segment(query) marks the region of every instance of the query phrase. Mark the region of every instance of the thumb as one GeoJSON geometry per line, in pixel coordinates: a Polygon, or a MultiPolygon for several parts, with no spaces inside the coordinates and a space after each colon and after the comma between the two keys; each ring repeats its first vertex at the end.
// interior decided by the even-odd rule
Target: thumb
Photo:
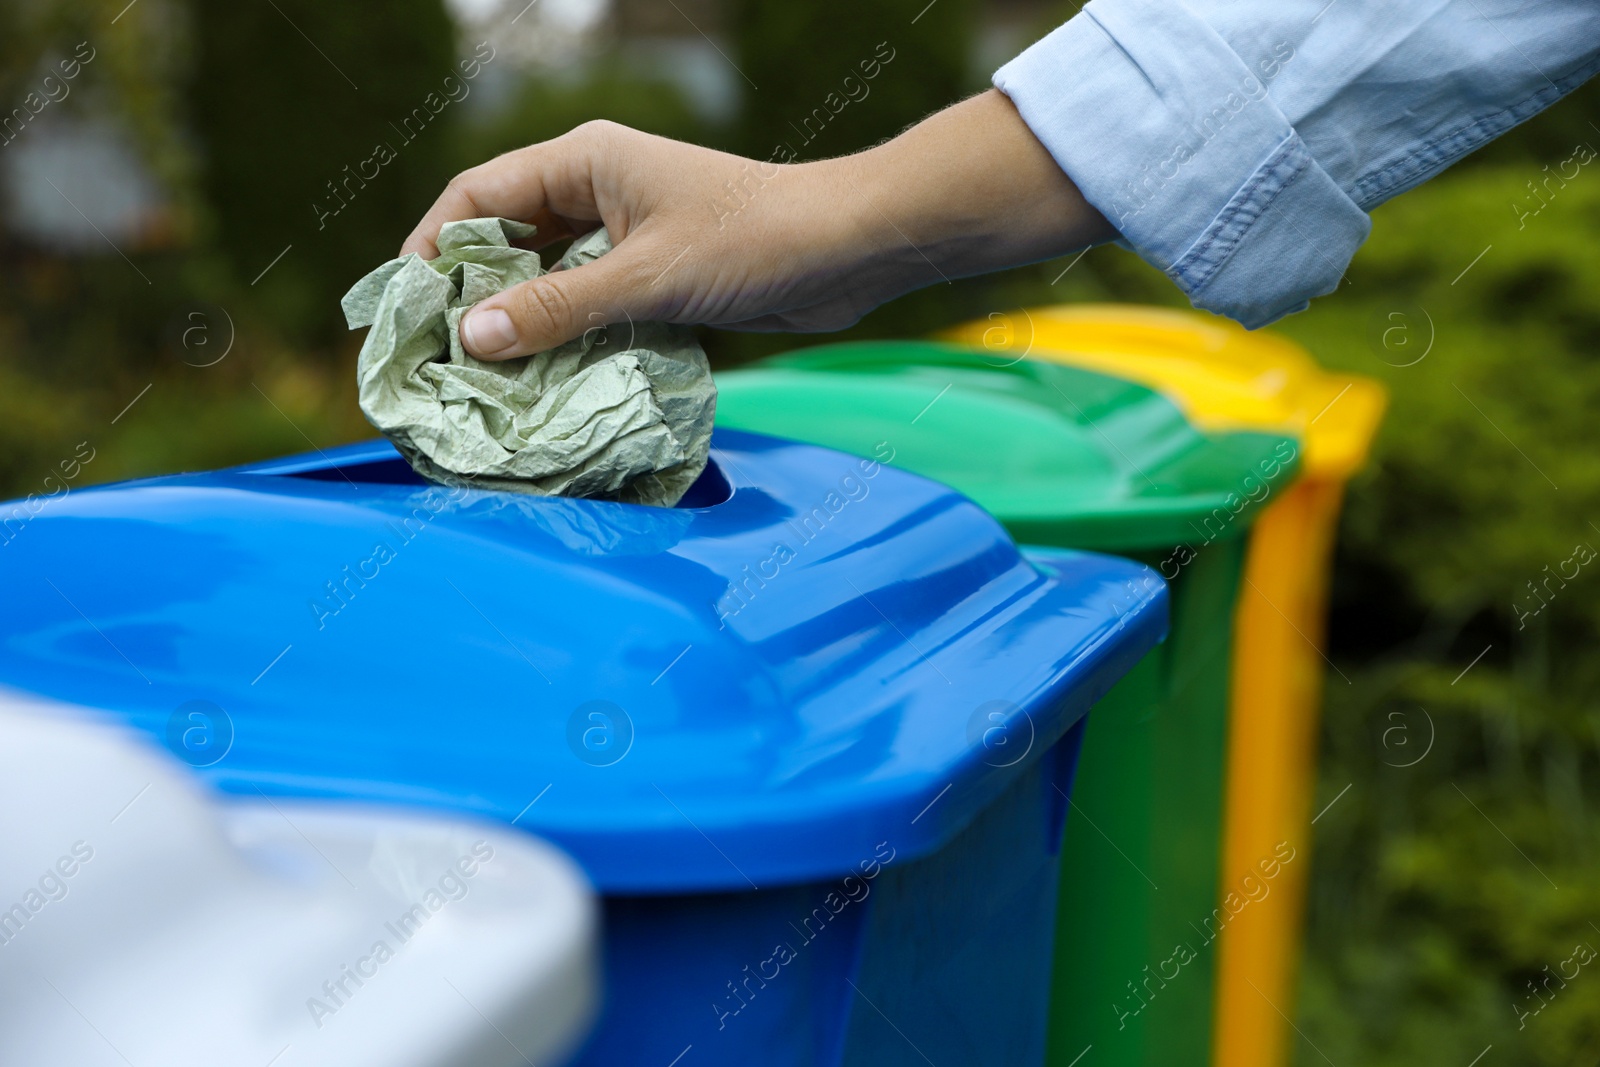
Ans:
{"type": "Polygon", "coordinates": [[[499,361],[547,350],[583,334],[587,329],[621,320],[631,314],[638,318],[645,309],[633,307],[627,297],[638,289],[638,253],[630,254],[623,242],[614,251],[588,264],[547,274],[513,287],[479,302],[461,320],[460,337],[466,352],[479,359],[499,361]]]}

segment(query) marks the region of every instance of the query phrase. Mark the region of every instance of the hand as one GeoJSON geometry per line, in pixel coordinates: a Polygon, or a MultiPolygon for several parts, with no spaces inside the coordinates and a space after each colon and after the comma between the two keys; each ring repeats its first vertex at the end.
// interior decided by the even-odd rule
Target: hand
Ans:
{"type": "Polygon", "coordinates": [[[1064,254],[1116,236],[1111,226],[1082,196],[1030,132],[1007,97],[994,89],[935,114],[891,141],[853,156],[798,164],[755,161],[650,135],[608,122],[590,122],[558,138],[504,155],[455,177],[401,248],[434,257],[434,240],[446,221],[499,215],[536,224],[540,246],[607,226],[615,248],[596,262],[543,276],[481,301],[462,321],[461,342],[479,359],[506,359],[548,349],[599,325],[631,319],[710,324],[732,329],[822,331],[845,327],[879,304],[917,288],[1064,254]]]}

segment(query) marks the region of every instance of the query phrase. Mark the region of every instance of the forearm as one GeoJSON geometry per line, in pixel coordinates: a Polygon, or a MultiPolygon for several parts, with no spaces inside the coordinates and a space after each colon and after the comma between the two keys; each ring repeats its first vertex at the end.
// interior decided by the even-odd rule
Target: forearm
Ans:
{"type": "Polygon", "coordinates": [[[992,89],[934,114],[890,141],[869,150],[821,165],[838,169],[858,227],[868,239],[881,242],[889,253],[914,267],[925,258],[946,277],[974,275],[1054,257],[1115,238],[1117,232],[1084,197],[1029,129],[1005,94],[992,89]]]}

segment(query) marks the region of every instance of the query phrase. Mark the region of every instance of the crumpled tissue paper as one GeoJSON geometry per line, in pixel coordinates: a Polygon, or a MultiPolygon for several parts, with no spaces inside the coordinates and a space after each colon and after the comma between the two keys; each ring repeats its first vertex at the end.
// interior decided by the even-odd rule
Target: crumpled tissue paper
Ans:
{"type": "MultiPolygon", "coordinates": [[[[535,227],[506,219],[484,218],[444,224],[437,242],[440,256],[430,261],[411,253],[377,268],[352,287],[341,302],[350,329],[371,326],[358,360],[359,404],[364,413],[422,476],[444,484],[543,495],[590,497],[669,507],[677,503],[706,466],[716,395],[706,356],[685,327],[652,322],[609,324],[546,352],[499,362],[481,361],[464,352],[459,339],[460,319],[470,307],[488,296],[545,273],[538,253],[512,247],[510,241],[534,235],[535,227]]],[[[578,240],[560,262],[567,269],[592,261],[612,249],[604,228],[578,240]]]]}

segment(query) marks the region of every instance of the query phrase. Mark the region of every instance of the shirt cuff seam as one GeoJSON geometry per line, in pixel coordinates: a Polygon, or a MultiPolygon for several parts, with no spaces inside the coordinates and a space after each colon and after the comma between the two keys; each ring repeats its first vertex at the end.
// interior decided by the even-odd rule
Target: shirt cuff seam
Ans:
{"type": "Polygon", "coordinates": [[[1514,104],[1482,117],[1418,148],[1414,153],[1360,179],[1355,184],[1352,197],[1358,205],[1367,210],[1429,179],[1461,158],[1560,100],[1600,72],[1600,59],[1596,59],[1564,78],[1538,90],[1514,104]]]}
{"type": "Polygon", "coordinates": [[[1291,132],[1236,191],[1194,244],[1165,271],[1186,293],[1192,295],[1205,286],[1228,259],[1281,192],[1294,182],[1313,161],[1297,134],[1291,132]]]}

